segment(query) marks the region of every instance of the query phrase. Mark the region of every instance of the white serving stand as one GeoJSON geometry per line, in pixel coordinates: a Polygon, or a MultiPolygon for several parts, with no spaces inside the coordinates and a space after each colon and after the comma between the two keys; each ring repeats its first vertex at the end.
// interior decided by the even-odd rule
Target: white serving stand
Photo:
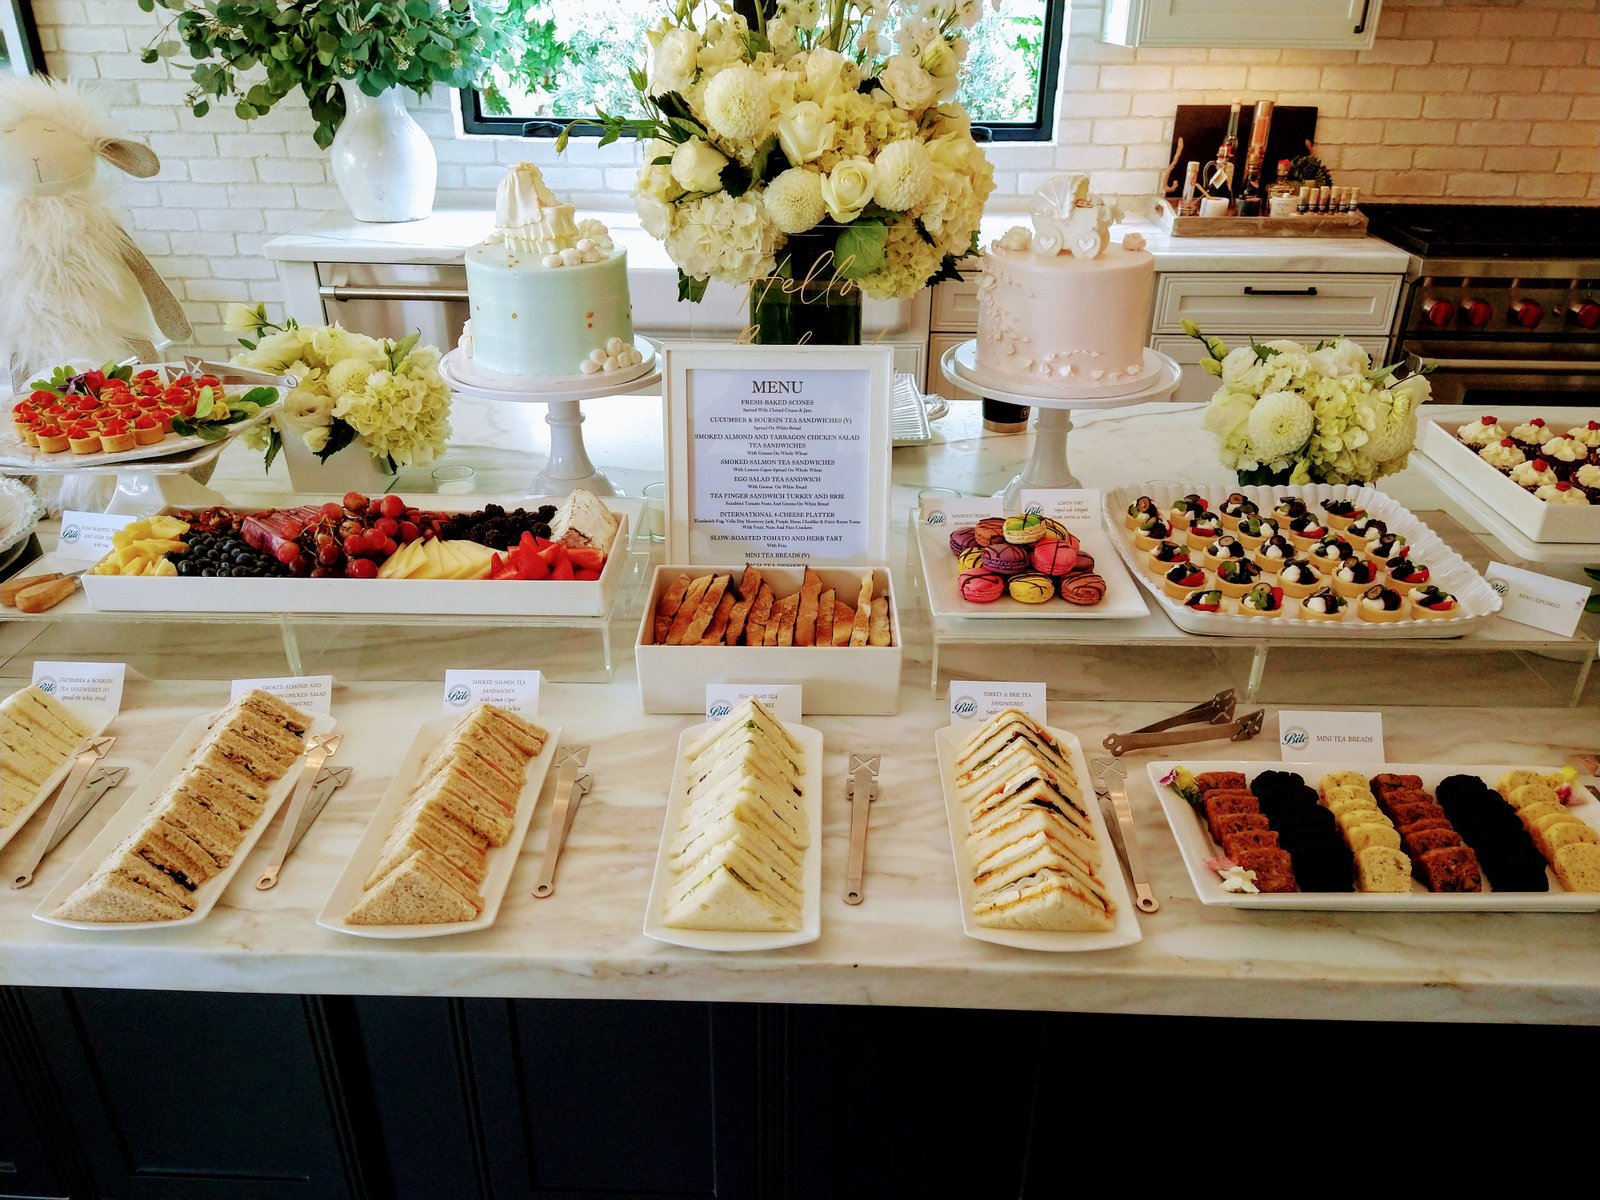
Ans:
{"type": "Polygon", "coordinates": [[[660,354],[653,341],[637,336],[634,345],[647,356],[637,373],[600,374],[551,380],[543,380],[487,373],[474,369],[458,347],[445,354],[440,363],[440,374],[451,388],[474,398],[506,403],[545,404],[548,409],[545,419],[551,430],[550,454],[546,467],[531,481],[530,495],[565,495],[580,487],[596,495],[617,496],[624,494],[591,461],[584,445],[581,429],[584,418],[579,404],[583,401],[642,391],[661,381],[660,354]]]}
{"type": "Polygon", "coordinates": [[[1105,385],[1009,390],[996,385],[996,377],[975,368],[976,338],[947,349],[939,364],[947,381],[987,397],[1037,409],[1032,453],[1028,463],[996,496],[1010,506],[1017,502],[1019,492],[1025,489],[1076,488],[1081,486],[1068,464],[1068,437],[1073,427],[1071,415],[1074,409],[1112,409],[1172,396],[1181,381],[1181,367],[1170,357],[1148,348],[1144,350],[1145,362],[1157,368],[1151,382],[1126,393],[1107,395],[1105,385]]]}
{"type": "Polygon", "coordinates": [[[116,463],[88,464],[67,459],[60,464],[41,464],[26,470],[7,468],[6,474],[80,474],[116,477],[116,490],[105,511],[112,514],[146,516],[161,512],[167,507],[204,508],[226,503],[226,498],[192,475],[203,470],[207,480],[214,465],[234,435],[225,438],[166,457],[116,463]]]}

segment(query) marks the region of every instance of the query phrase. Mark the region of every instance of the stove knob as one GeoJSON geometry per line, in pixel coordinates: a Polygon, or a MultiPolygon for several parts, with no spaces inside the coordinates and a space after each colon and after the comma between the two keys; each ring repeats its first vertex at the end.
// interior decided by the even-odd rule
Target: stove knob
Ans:
{"type": "Polygon", "coordinates": [[[1526,328],[1534,328],[1541,324],[1545,314],[1543,306],[1537,302],[1529,300],[1520,300],[1513,304],[1510,311],[1512,319],[1520,326],[1526,328]]]}
{"type": "Polygon", "coordinates": [[[1594,329],[1600,326],[1600,303],[1593,300],[1584,300],[1572,306],[1569,312],[1570,319],[1580,326],[1586,329],[1594,329]]]}
{"type": "Polygon", "coordinates": [[[1424,317],[1433,326],[1442,328],[1448,326],[1454,321],[1456,314],[1456,307],[1454,303],[1443,299],[1434,299],[1426,303],[1424,307],[1424,317]]]}
{"type": "Polygon", "coordinates": [[[1461,310],[1462,320],[1472,328],[1482,328],[1491,320],[1494,314],[1492,306],[1485,301],[1474,299],[1469,299],[1463,302],[1461,310]]]}

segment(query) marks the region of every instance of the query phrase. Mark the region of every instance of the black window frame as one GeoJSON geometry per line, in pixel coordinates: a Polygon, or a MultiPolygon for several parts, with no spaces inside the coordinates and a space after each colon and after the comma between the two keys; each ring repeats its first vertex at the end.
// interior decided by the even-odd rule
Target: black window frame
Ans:
{"type": "MultiPolygon", "coordinates": [[[[979,141],[1002,142],[1050,142],[1054,136],[1057,93],[1059,89],[1062,50],[1067,22],[1067,5],[1050,3],[1045,6],[1043,59],[1041,64],[1039,94],[1034,121],[1026,123],[973,122],[974,135],[979,141]]],[[[472,136],[517,136],[526,138],[553,139],[569,128],[573,137],[599,136],[602,130],[594,124],[580,119],[556,118],[522,118],[489,114],[484,109],[481,95],[475,88],[459,89],[463,132],[472,136]]]]}
{"type": "Polygon", "coordinates": [[[0,73],[32,74],[45,71],[46,66],[44,54],[29,0],[0,0],[8,5],[12,19],[5,28],[15,28],[19,35],[20,43],[16,46],[7,45],[6,50],[9,60],[9,67],[0,68],[0,73]]]}

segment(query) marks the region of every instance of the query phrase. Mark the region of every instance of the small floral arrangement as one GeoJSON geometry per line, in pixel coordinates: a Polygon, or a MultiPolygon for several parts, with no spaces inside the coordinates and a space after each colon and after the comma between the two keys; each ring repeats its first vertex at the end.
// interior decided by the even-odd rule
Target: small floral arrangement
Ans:
{"type": "Polygon", "coordinates": [[[442,454],[449,435],[450,391],[439,373],[437,348],[418,345],[418,334],[399,341],[381,340],[346,330],[341,325],[301,326],[291,318],[277,325],[267,317],[264,305],[249,306],[235,302],[226,310],[226,329],[249,336],[238,339],[244,350],[234,355],[234,364],[295,376],[300,382],[285,398],[269,427],[247,433],[264,452],[269,470],[287,435],[298,437],[323,461],[354,442],[383,463],[392,474],[400,465],[423,465],[442,454]]]}
{"type": "Polygon", "coordinates": [[[957,277],[954,264],[974,250],[979,219],[993,186],[993,169],[974,141],[967,111],[953,100],[968,46],[965,34],[981,18],[982,0],[747,0],[719,3],[677,0],[650,36],[650,66],[631,75],[648,116],[639,120],[600,113],[604,144],[626,134],[651,139],[633,197],[645,229],[663,242],[680,271],[680,295],[699,300],[709,278],[741,286],[777,274],[786,239],[806,233],[826,238],[834,272],[876,298],[906,297],[940,278],[957,277]]]}
{"type": "Polygon", "coordinates": [[[1397,381],[1398,363],[1376,368],[1364,348],[1345,338],[1321,341],[1310,349],[1290,339],[1256,343],[1230,350],[1217,338],[1205,336],[1192,321],[1183,321],[1184,330],[1207,348],[1201,367],[1222,381],[1204,411],[1204,426],[1219,438],[1221,462],[1238,473],[1240,483],[1368,483],[1405,468],[1417,431],[1416,407],[1430,399],[1431,387],[1421,373],[1397,381]]]}

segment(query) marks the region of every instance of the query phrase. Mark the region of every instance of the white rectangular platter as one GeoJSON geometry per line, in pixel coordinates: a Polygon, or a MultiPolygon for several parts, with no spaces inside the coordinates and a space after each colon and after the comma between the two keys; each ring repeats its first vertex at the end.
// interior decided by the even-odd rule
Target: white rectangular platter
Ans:
{"type": "MultiPolygon", "coordinates": [[[[269,788],[266,806],[226,868],[194,891],[195,910],[183,918],[167,921],[116,923],[88,922],[63,919],[51,914],[93,873],[103,859],[138,828],[153,805],[178,774],[218,714],[208,713],[195,718],[50,892],[46,894],[33,915],[42,921],[68,928],[117,932],[190,926],[202,921],[210,912],[272,822],[299,777],[299,761],[269,788]]],[[[337,724],[329,714],[315,714],[308,732],[329,733],[337,724]]]]}
{"type": "Polygon", "coordinates": [[[949,549],[949,527],[919,524],[917,535],[931,613],[938,618],[1118,619],[1147,616],[1148,606],[1120,557],[1113,552],[1111,539],[1103,529],[1086,526],[1074,529],[1083,550],[1095,558],[1095,570],[1106,582],[1106,592],[1101,602],[1092,606],[1073,605],[1057,598],[1041,604],[1024,603],[1006,595],[991,603],[976,603],[965,600],[959,592],[959,562],[949,549]]]}
{"type": "Polygon", "coordinates": [[[977,725],[944,727],[935,732],[935,744],[948,822],[964,931],[972,938],[1018,949],[1055,952],[1107,950],[1140,942],[1143,938],[1122,866],[1097,799],[1080,742],[1072,733],[1048,727],[1049,731],[1069,752],[1069,761],[1078,780],[1103,858],[1098,874],[1115,906],[1113,930],[1102,932],[1085,932],[1000,929],[977,924],[973,915],[975,888],[972,867],[966,848],[969,819],[954,790],[955,763],[962,747],[977,729],[977,725]]]}
{"type": "Polygon", "coordinates": [[[1461,636],[1499,611],[1502,601],[1479,573],[1413,513],[1371,486],[1318,484],[1233,487],[1177,484],[1150,484],[1108,491],[1105,500],[1105,520],[1122,561],[1178,627],[1192,633],[1217,636],[1349,640],[1444,638],[1461,636]],[[1430,568],[1432,583],[1455,596],[1461,605],[1461,616],[1447,619],[1408,619],[1386,624],[1361,621],[1352,607],[1340,621],[1307,620],[1298,616],[1299,601],[1286,598],[1282,615],[1275,618],[1239,616],[1239,601],[1225,597],[1220,613],[1195,612],[1165,594],[1159,578],[1143,568],[1144,553],[1136,548],[1123,521],[1128,505],[1147,494],[1164,514],[1173,501],[1191,492],[1209,501],[1212,511],[1235,490],[1248,497],[1268,514],[1278,499],[1292,495],[1304,499],[1314,512],[1324,499],[1350,499],[1408,540],[1413,561],[1430,568]]]}
{"type": "MultiPolygon", "coordinates": [[[[1471,419],[1466,415],[1423,419],[1419,447],[1421,452],[1534,542],[1557,542],[1600,543],[1600,505],[1555,505],[1544,502],[1484,461],[1473,449],[1456,439],[1454,431],[1471,419]]],[[[1600,417],[1600,410],[1544,409],[1532,408],[1518,411],[1500,423],[1507,429],[1530,417],[1544,417],[1555,434],[1600,417]]]]}
{"type": "MultiPolygon", "coordinates": [[[[1238,771],[1251,780],[1266,769],[1299,772],[1313,789],[1323,775],[1346,768],[1351,764],[1186,759],[1148,763],[1149,778],[1167,818],[1198,897],[1203,904],[1267,910],[1394,911],[1443,912],[1530,911],[1586,912],[1600,911],[1600,893],[1565,893],[1551,873],[1549,892],[1541,893],[1483,891],[1479,893],[1431,893],[1414,881],[1412,893],[1310,892],[1245,894],[1224,891],[1219,877],[1204,861],[1222,854],[1207,831],[1203,817],[1177,792],[1159,781],[1179,763],[1192,772],[1238,771]]],[[[1461,774],[1479,776],[1491,788],[1505,772],[1515,769],[1551,770],[1502,765],[1388,764],[1355,764],[1370,776],[1385,772],[1420,776],[1425,789],[1432,792],[1444,777],[1461,774]]],[[[1600,804],[1589,789],[1575,785],[1571,813],[1590,825],[1600,828],[1600,804]]]]}
{"type": "Polygon", "coordinates": [[[540,754],[528,766],[510,837],[504,846],[489,848],[487,874],[480,892],[485,901],[483,910],[473,921],[402,925],[355,925],[343,919],[362,895],[362,883],[375,864],[395,821],[410,800],[411,787],[428,752],[446,736],[456,719],[443,717],[424,723],[399,764],[391,783],[317,918],[318,925],[329,930],[368,938],[397,939],[441,936],[487,929],[496,920],[537,806],[559,742],[561,727],[540,722],[549,735],[540,754]]]}
{"type": "Polygon", "coordinates": [[[686,728],[680,737],[643,929],[644,935],[660,941],[691,948],[720,951],[772,950],[813,942],[820,937],[822,870],[822,803],[823,733],[810,727],[789,723],[784,726],[801,746],[803,767],[801,804],[807,817],[809,840],[802,860],[802,916],[800,930],[779,932],[695,930],[672,927],[664,923],[665,903],[673,881],[670,865],[670,843],[678,829],[687,797],[687,781],[684,769],[684,752],[690,743],[711,727],[705,723],[686,728]]]}
{"type": "MultiPolygon", "coordinates": [[[[71,755],[53,772],[47,777],[31,801],[20,809],[9,823],[0,827],[0,850],[9,844],[63,782],[71,771],[77,756],[71,755]]],[[[109,726],[113,718],[102,709],[76,708],[69,704],[68,708],[91,728],[88,737],[99,737],[109,726]]]]}

